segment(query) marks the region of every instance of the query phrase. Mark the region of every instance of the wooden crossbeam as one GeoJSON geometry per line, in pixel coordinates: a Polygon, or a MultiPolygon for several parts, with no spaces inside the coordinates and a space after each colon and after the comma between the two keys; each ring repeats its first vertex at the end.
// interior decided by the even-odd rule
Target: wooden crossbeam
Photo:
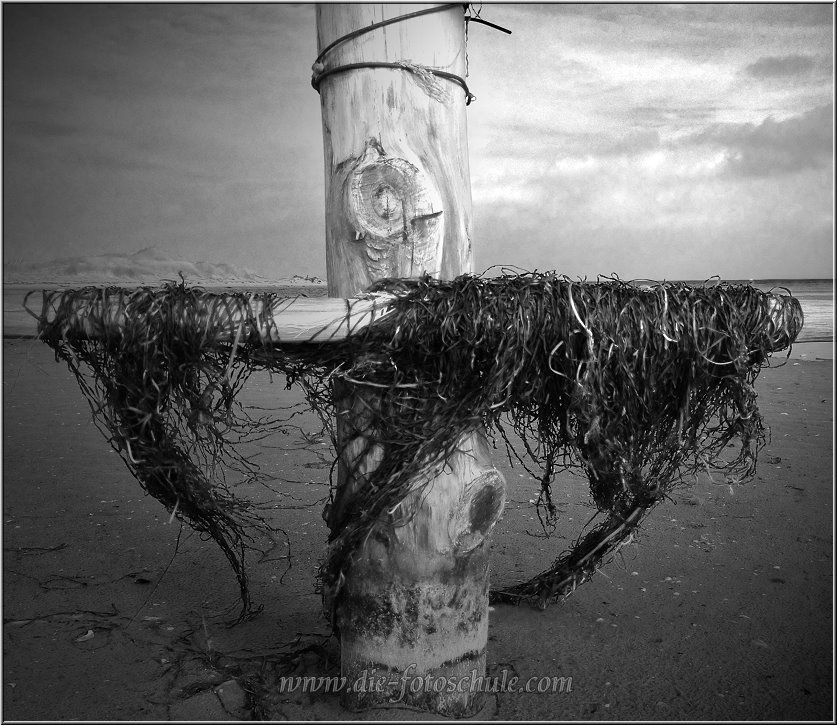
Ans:
{"type": "MultiPolygon", "coordinates": [[[[245,306],[229,306],[230,314],[217,314],[218,310],[224,311],[224,294],[204,294],[194,302],[203,308],[189,311],[207,313],[191,316],[189,324],[197,317],[212,327],[214,340],[234,340],[246,318],[259,320],[258,334],[264,342],[288,344],[310,342],[338,342],[359,331],[390,312],[395,295],[384,293],[365,294],[351,299],[298,297],[278,298],[254,293],[245,306]]],[[[92,338],[118,335],[120,329],[127,323],[124,297],[132,291],[112,288],[90,289],[90,292],[73,298],[72,326],[65,328],[64,334],[81,335],[92,338]]],[[[3,309],[3,337],[38,337],[37,311],[46,315],[46,322],[53,322],[57,310],[55,297],[42,312],[35,295],[30,295],[26,307],[3,309]]]]}
{"type": "MultiPolygon", "coordinates": [[[[300,296],[283,298],[257,293],[251,294],[246,308],[238,307],[229,315],[197,315],[212,325],[216,341],[234,340],[244,317],[260,320],[259,337],[266,343],[340,342],[390,313],[398,294],[378,292],[363,294],[353,298],[313,297],[300,296]],[[264,309],[269,299],[270,309],[264,309]]],[[[124,297],[133,289],[89,288],[88,293],[73,298],[74,326],[66,328],[66,333],[79,334],[92,338],[116,335],[125,323],[124,297]]],[[[38,315],[43,313],[40,294],[36,291],[29,294],[24,307],[23,292],[12,306],[6,299],[3,310],[3,338],[36,338],[38,334],[38,315]]],[[[787,336],[781,334],[784,330],[785,297],[771,295],[771,318],[775,332],[773,352],[788,348],[787,336]]],[[[226,299],[224,293],[206,293],[194,301],[196,305],[203,305],[207,312],[226,299]]],[[[807,336],[803,333],[794,343],[831,342],[833,337],[807,336]]],[[[46,306],[46,322],[55,320],[57,298],[51,297],[53,303],[46,306]]]]}

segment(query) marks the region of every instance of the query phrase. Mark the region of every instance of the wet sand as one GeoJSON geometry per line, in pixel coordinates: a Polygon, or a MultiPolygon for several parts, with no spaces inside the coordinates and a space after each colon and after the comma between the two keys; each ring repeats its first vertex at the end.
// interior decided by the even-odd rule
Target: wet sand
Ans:
{"type": "MultiPolygon", "coordinates": [[[[283,479],[281,496],[256,492],[269,504],[269,519],[289,533],[292,568],[284,541],[251,568],[253,599],[265,607],[259,618],[234,627],[225,626],[239,606],[235,581],[218,547],[170,521],[164,509],[144,493],[92,423],[88,407],[71,376],[44,345],[30,340],[3,341],[3,719],[63,719],[247,719],[255,707],[273,719],[415,719],[416,712],[393,709],[357,714],[344,711],[332,693],[255,699],[253,672],[298,641],[314,642],[328,631],[314,587],[314,572],[327,535],[320,513],[327,488],[329,448],[293,427],[263,443],[259,460],[265,471],[283,479]]],[[[572,692],[549,694],[489,695],[479,717],[498,720],[753,719],[832,720],[833,362],[793,358],[782,367],[763,370],[757,383],[760,407],[773,432],[753,481],[735,488],[703,478],[649,515],[636,542],[566,601],[543,612],[526,607],[496,606],[490,613],[489,671],[531,676],[572,676],[572,692]]],[[[590,514],[584,481],[567,477],[555,485],[562,516],[555,538],[541,539],[531,499],[538,486],[497,452],[495,460],[509,484],[507,510],[494,535],[492,569],[495,584],[515,582],[540,571],[575,538],[590,514]]],[[[255,380],[247,395],[281,405],[300,399],[279,381],[255,380]]],[[[313,651],[298,661],[297,673],[331,674],[330,664],[313,651]]],[[[312,432],[317,429],[310,416],[295,420],[312,432]]]]}

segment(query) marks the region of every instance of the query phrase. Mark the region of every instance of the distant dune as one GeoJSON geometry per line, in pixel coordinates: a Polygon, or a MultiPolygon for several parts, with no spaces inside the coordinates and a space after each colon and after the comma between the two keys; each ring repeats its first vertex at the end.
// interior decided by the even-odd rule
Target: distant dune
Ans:
{"type": "Polygon", "coordinates": [[[64,258],[35,263],[16,265],[3,265],[3,284],[8,285],[81,286],[90,285],[102,286],[107,285],[123,286],[158,285],[168,281],[179,282],[182,274],[187,284],[207,286],[260,286],[275,285],[292,286],[325,285],[324,281],[316,277],[295,275],[280,279],[269,279],[256,274],[249,270],[237,268],[227,264],[177,259],[152,246],[131,254],[119,253],[104,254],[93,256],[64,258]]]}

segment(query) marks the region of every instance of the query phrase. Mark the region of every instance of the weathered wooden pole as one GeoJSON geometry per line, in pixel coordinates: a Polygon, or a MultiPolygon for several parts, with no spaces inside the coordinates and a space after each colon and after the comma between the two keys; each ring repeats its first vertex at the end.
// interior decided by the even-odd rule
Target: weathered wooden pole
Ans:
{"type": "MultiPolygon", "coordinates": [[[[324,4],[317,6],[318,57],[312,79],[321,96],[325,159],[327,264],[329,295],[349,298],[379,278],[430,275],[446,279],[471,270],[471,202],[465,109],[467,103],[465,25],[462,5],[324,4]]],[[[427,471],[428,485],[407,504],[418,511],[408,523],[388,528],[385,521],[355,554],[336,595],[334,617],[340,634],[342,673],[350,683],[342,702],[352,710],[403,703],[447,715],[463,715],[475,709],[479,696],[463,678],[484,674],[488,619],[488,549],[485,539],[501,514],[504,502],[504,479],[488,462],[487,447],[481,429],[458,441],[458,452],[442,471],[427,471]],[[351,684],[386,675],[384,687],[356,688],[351,684]],[[439,690],[444,677],[459,682],[459,691],[439,690]]],[[[352,499],[365,482],[361,473],[375,467],[376,454],[352,446],[342,451],[337,491],[326,521],[333,533],[339,532],[352,514],[352,499]]],[[[375,406],[374,395],[347,386],[337,387],[338,440],[365,426],[364,410],[375,406]]]]}

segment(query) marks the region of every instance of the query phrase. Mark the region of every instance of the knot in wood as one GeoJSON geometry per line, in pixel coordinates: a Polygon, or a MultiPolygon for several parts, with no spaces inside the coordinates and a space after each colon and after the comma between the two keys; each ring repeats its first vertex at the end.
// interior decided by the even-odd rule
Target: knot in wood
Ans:
{"type": "Polygon", "coordinates": [[[442,204],[439,194],[426,173],[415,164],[403,158],[386,156],[376,139],[370,139],[364,152],[347,175],[344,188],[347,219],[353,231],[352,242],[359,243],[356,249],[363,255],[369,278],[373,280],[388,277],[417,276],[423,273],[436,274],[440,266],[444,228],[442,204]]]}
{"type": "Polygon", "coordinates": [[[401,199],[398,194],[397,190],[387,183],[381,182],[372,194],[372,207],[375,213],[383,220],[389,222],[403,217],[403,204],[401,199]]]}
{"type": "Polygon", "coordinates": [[[363,238],[369,235],[380,238],[403,237],[408,233],[408,225],[415,213],[420,189],[417,183],[418,169],[404,159],[394,158],[382,158],[373,163],[356,169],[350,180],[350,196],[353,215],[353,225],[363,238]]]}
{"type": "Polygon", "coordinates": [[[462,554],[473,550],[484,541],[500,518],[505,505],[505,482],[503,476],[494,468],[482,472],[477,476],[467,482],[461,500],[452,514],[451,527],[451,537],[455,544],[455,551],[462,554]]]}

